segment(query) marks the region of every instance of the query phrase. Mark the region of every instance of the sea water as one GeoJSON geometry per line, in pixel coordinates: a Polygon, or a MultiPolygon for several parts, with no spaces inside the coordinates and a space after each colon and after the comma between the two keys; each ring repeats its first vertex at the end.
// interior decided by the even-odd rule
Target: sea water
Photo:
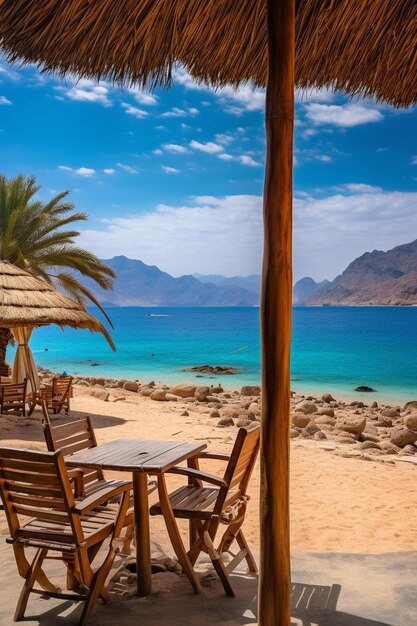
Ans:
{"type": "MultiPolygon", "coordinates": [[[[103,337],[85,330],[60,329],[54,325],[33,330],[31,344],[36,362],[41,366],[59,372],[89,376],[161,381],[169,383],[191,380],[205,384],[220,383],[231,389],[247,384],[260,384],[260,342],[259,309],[255,307],[193,308],[108,307],[108,311],[114,326],[112,333],[117,349],[113,353],[103,337]],[[234,375],[201,375],[183,370],[204,364],[235,367],[239,372],[234,375]]],[[[293,312],[292,355],[291,359],[292,389],[308,393],[330,392],[339,397],[382,400],[401,402],[417,398],[417,307],[294,307],[293,312]],[[360,394],[353,391],[359,384],[376,388],[376,393],[360,394]]],[[[9,359],[13,359],[13,350],[9,349],[9,359]]]]}

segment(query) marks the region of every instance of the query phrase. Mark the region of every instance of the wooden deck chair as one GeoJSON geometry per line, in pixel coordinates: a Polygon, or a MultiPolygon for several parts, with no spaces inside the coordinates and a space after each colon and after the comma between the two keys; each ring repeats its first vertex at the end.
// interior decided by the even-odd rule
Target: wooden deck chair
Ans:
{"type": "MultiPolygon", "coordinates": [[[[190,560],[193,565],[202,551],[208,553],[225,589],[226,595],[235,596],[229,575],[245,558],[250,572],[257,572],[256,564],[242,531],[248,501],[247,486],[254,467],[259,449],[260,435],[260,427],[256,426],[248,429],[240,427],[231,455],[203,452],[188,461],[188,468],[176,467],[166,472],[188,476],[188,485],[179,488],[168,496],[175,518],[189,519],[190,528],[190,546],[188,554],[190,560]],[[218,459],[228,462],[223,478],[200,471],[198,459],[218,459]],[[215,546],[216,535],[221,525],[225,525],[226,529],[219,543],[215,546]],[[224,564],[222,556],[226,551],[234,556],[228,565],[224,564]],[[235,539],[240,551],[236,554],[231,553],[230,548],[235,539]]],[[[170,534],[168,502],[164,497],[165,490],[159,489],[160,501],[150,508],[151,515],[164,515],[170,534]]],[[[163,475],[157,478],[159,482],[165,480],[163,475]]]]}
{"type": "MultiPolygon", "coordinates": [[[[52,425],[50,421],[46,402],[42,406],[45,419],[43,425],[45,438],[48,450],[53,451],[61,450],[64,457],[79,451],[90,449],[97,446],[97,442],[93,427],[89,416],[62,424],[52,425]]],[[[93,494],[102,488],[105,483],[113,481],[107,481],[101,469],[94,469],[80,468],[82,475],[82,487],[83,493],[78,494],[88,496],[93,494]]],[[[134,535],[134,522],[133,499],[131,499],[129,509],[125,519],[124,525],[126,529],[122,551],[128,555],[130,552],[130,548],[134,535]]],[[[155,481],[149,481],[148,486],[148,494],[156,489],[156,485],[155,481]]]]}
{"type": "Polygon", "coordinates": [[[1,447],[0,452],[0,493],[5,509],[10,535],[6,541],[12,544],[19,573],[25,580],[14,615],[14,622],[23,619],[30,593],[85,602],[79,625],[84,626],[98,597],[108,600],[105,583],[116,553],[113,541],[119,536],[129,503],[129,494],[132,484],[125,481],[113,481],[85,499],[76,500],[70,482],[72,472],[67,469],[61,452],[43,452],[1,447]],[[42,568],[45,559],[58,559],[63,561],[73,580],[73,593],[62,593],[48,578],[42,568]],[[91,564],[101,546],[106,539],[110,539],[110,546],[102,565],[94,572],[91,564]],[[104,504],[110,499],[118,496],[120,503],[117,510],[104,504]],[[29,562],[25,548],[36,548],[34,558],[29,562]],[[41,588],[34,588],[37,583],[41,588]]]}
{"type": "Polygon", "coordinates": [[[64,409],[66,414],[68,414],[70,407],[70,401],[73,377],[69,376],[54,376],[52,380],[52,385],[41,387],[39,393],[41,402],[46,400],[49,411],[50,409],[55,414],[59,413],[64,409]]]}
{"type": "Polygon", "coordinates": [[[27,381],[26,379],[21,383],[9,383],[0,385],[0,413],[5,414],[9,413],[9,412],[21,414],[26,417],[26,407],[25,409],[26,399],[27,381]]]}

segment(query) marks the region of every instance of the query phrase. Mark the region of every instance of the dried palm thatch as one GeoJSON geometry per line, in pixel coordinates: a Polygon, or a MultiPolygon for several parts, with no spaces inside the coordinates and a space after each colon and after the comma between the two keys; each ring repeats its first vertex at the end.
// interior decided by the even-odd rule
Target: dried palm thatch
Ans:
{"type": "MultiPolygon", "coordinates": [[[[64,75],[70,73],[128,84],[135,83],[148,86],[170,85],[174,62],[182,62],[197,80],[205,80],[217,87],[249,81],[259,86],[266,86],[268,69],[267,22],[267,0],[45,0],[1,0],[0,5],[0,42],[9,60],[40,63],[47,70],[64,75]]],[[[408,106],[417,101],[416,77],[417,63],[416,45],[417,3],[413,0],[297,0],[296,25],[296,83],[303,88],[332,87],[356,95],[370,95],[398,106],[408,106]]]]}
{"type": "Polygon", "coordinates": [[[6,261],[0,261],[0,326],[11,328],[23,326],[35,326],[55,323],[60,326],[69,326],[75,328],[84,328],[104,334],[113,350],[114,345],[109,333],[99,320],[81,308],[79,304],[59,292],[51,285],[32,276],[27,272],[6,261]]]}

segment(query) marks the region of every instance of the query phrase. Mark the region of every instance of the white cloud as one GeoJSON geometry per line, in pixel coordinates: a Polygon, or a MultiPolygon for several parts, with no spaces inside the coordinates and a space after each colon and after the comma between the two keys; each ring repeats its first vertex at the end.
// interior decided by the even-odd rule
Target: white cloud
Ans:
{"type": "Polygon", "coordinates": [[[106,168],[102,171],[107,175],[114,175],[116,172],[116,170],[112,168],[106,168]]]}
{"type": "Polygon", "coordinates": [[[109,98],[109,89],[106,83],[99,83],[97,84],[87,79],[81,79],[68,88],[60,86],[55,89],[71,100],[89,102],[99,103],[107,107],[112,105],[111,101],[109,98]]]}
{"type": "Polygon", "coordinates": [[[133,116],[138,119],[142,119],[148,116],[149,114],[148,112],[144,110],[124,102],[121,105],[125,110],[126,113],[133,116]]]}
{"type": "MultiPolygon", "coordinates": [[[[153,211],[126,217],[117,217],[104,221],[104,230],[90,230],[82,232],[80,243],[86,245],[102,258],[122,254],[154,264],[175,275],[194,272],[233,275],[247,275],[260,271],[262,248],[262,200],[261,196],[238,195],[222,197],[201,196],[191,199],[189,204],[178,206],[159,205],[153,211]]],[[[386,250],[411,240],[417,231],[417,193],[384,191],[369,185],[354,183],[342,186],[344,191],[320,196],[297,192],[294,204],[294,280],[310,275],[317,280],[332,279],[358,256],[375,248],[386,250]]]]}
{"type": "Polygon", "coordinates": [[[223,147],[220,145],[213,142],[209,142],[203,143],[193,140],[189,144],[192,149],[196,150],[210,154],[214,154],[218,153],[223,152],[223,147]]]}
{"type": "Polygon", "coordinates": [[[377,193],[383,191],[381,187],[367,184],[359,183],[349,183],[342,186],[345,189],[353,193],[377,193]]]}
{"type": "Polygon", "coordinates": [[[115,165],[121,169],[132,175],[137,174],[139,173],[139,169],[136,167],[125,164],[119,162],[115,165]]]}
{"type": "Polygon", "coordinates": [[[15,81],[17,81],[20,79],[20,75],[9,66],[8,65],[0,64],[0,77],[15,81]]]}
{"type": "Polygon", "coordinates": [[[318,89],[297,89],[295,94],[295,98],[296,102],[315,102],[328,103],[333,101],[335,95],[333,91],[329,89],[323,88],[318,89]]]}
{"type": "Polygon", "coordinates": [[[261,165],[262,164],[254,160],[251,156],[247,155],[239,155],[237,158],[242,164],[247,166],[254,167],[260,167],[261,165]]]}
{"type": "Polygon", "coordinates": [[[175,174],[180,172],[180,170],[173,167],[163,165],[162,168],[163,171],[168,174],[175,174]]]}
{"type": "Polygon", "coordinates": [[[417,155],[415,156],[411,159],[411,164],[416,165],[417,165],[417,155]]]}
{"type": "Polygon", "coordinates": [[[181,109],[177,107],[173,107],[168,111],[164,112],[161,116],[163,118],[179,118],[183,117],[194,116],[198,114],[199,113],[198,109],[192,107],[185,109],[181,109]]]}
{"type": "Polygon", "coordinates": [[[181,145],[177,144],[171,144],[173,143],[169,144],[165,144],[161,147],[166,151],[172,153],[183,154],[188,152],[187,148],[181,145]]]}
{"type": "Polygon", "coordinates": [[[262,202],[260,196],[239,195],[216,198],[209,196],[197,197],[191,200],[189,205],[179,206],[158,205],[153,212],[142,213],[131,217],[116,217],[105,221],[103,230],[82,231],[80,245],[86,245],[102,258],[122,253],[133,258],[139,258],[149,264],[155,264],[164,270],[176,275],[193,272],[207,273],[248,274],[260,271],[262,232],[262,202]]]}
{"type": "Polygon", "coordinates": [[[417,193],[407,192],[386,191],[371,185],[352,183],[343,186],[345,191],[320,197],[296,198],[294,204],[294,245],[295,277],[311,276],[317,280],[332,279],[344,270],[350,262],[367,251],[375,249],[385,250],[412,240],[417,232],[417,193]]]}
{"type": "Polygon", "coordinates": [[[217,155],[219,159],[223,160],[224,161],[233,161],[235,157],[227,153],[224,152],[217,155]]]}
{"type": "Polygon", "coordinates": [[[215,138],[216,142],[221,144],[224,145],[229,145],[233,143],[234,139],[233,135],[230,133],[216,133],[215,138]]]}
{"type": "Polygon", "coordinates": [[[11,105],[12,103],[13,102],[4,96],[0,96],[0,105],[11,105]]]}
{"type": "Polygon", "coordinates": [[[156,105],[158,101],[157,97],[155,95],[148,93],[137,87],[129,87],[129,91],[134,97],[136,101],[140,104],[150,106],[156,105]]]}
{"type": "Polygon", "coordinates": [[[81,167],[77,168],[72,168],[68,166],[63,165],[59,165],[58,168],[59,170],[73,173],[74,174],[83,177],[88,177],[86,178],[93,176],[96,172],[96,170],[92,168],[81,167]]]}
{"type": "Polygon", "coordinates": [[[265,95],[265,91],[261,89],[252,87],[249,83],[241,86],[239,89],[229,86],[219,89],[215,91],[205,83],[196,82],[190,74],[182,67],[177,67],[173,73],[173,80],[187,89],[209,92],[214,96],[219,98],[224,106],[225,111],[236,115],[240,115],[245,111],[261,111],[264,109],[265,95]]]}
{"type": "Polygon", "coordinates": [[[383,114],[379,109],[368,107],[358,104],[350,103],[343,105],[330,105],[315,103],[309,103],[304,106],[306,113],[306,117],[312,122],[317,125],[327,124],[334,125],[341,127],[351,127],[363,124],[381,121],[383,118],[383,114]]]}
{"type": "Polygon", "coordinates": [[[164,154],[162,153],[164,152],[160,149],[158,148],[154,150],[153,149],[153,154],[158,155],[164,154]]]}

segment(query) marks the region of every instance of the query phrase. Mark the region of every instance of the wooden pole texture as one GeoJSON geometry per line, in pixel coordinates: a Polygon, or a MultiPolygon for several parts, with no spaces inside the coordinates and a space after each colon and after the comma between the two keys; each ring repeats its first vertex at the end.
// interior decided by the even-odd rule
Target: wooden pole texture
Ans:
{"type": "Polygon", "coordinates": [[[263,367],[262,372],[262,436],[261,459],[261,557],[258,620],[259,626],[290,626],[290,594],[291,586],[289,532],[289,422],[290,400],[290,360],[292,293],[292,175],[294,107],[295,15],[295,0],[268,0],[269,70],[266,99],[266,120],[267,154],[264,190],[264,248],[261,313],[263,367]]]}

